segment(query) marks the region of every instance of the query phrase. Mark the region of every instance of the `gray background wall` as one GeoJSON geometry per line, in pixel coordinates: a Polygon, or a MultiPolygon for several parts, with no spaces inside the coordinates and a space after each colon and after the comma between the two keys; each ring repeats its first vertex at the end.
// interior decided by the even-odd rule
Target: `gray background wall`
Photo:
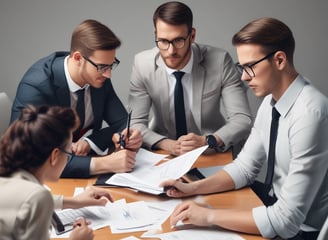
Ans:
{"type": "MultiPolygon", "coordinates": [[[[2,0],[0,4],[0,92],[7,92],[10,98],[14,98],[17,86],[22,76],[29,66],[38,59],[56,50],[69,50],[70,37],[73,30],[83,19],[92,18],[98,20],[107,25],[119,36],[123,43],[121,47],[117,52],[117,57],[121,60],[121,64],[113,73],[112,79],[115,88],[124,103],[127,103],[129,77],[134,54],[140,51],[154,46],[154,31],[152,23],[152,15],[157,6],[166,1],[150,0],[122,0],[118,1],[104,0],[2,0]]],[[[328,97],[328,87],[326,76],[328,49],[327,45],[328,33],[328,2],[324,0],[224,0],[184,0],[194,12],[194,25],[196,29],[196,41],[224,48],[230,52],[233,58],[237,60],[235,50],[231,44],[231,36],[248,22],[253,19],[266,16],[278,18],[290,26],[296,39],[295,64],[300,73],[311,79],[314,85],[318,87],[328,97]]],[[[254,114],[260,100],[255,98],[249,90],[249,96],[254,114]]]]}

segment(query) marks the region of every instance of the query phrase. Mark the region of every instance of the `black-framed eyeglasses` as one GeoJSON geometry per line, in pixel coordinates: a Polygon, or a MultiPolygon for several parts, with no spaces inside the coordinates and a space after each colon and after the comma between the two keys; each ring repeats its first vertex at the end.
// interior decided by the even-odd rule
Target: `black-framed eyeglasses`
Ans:
{"type": "Polygon", "coordinates": [[[120,62],[115,56],[115,58],[113,63],[109,65],[105,64],[97,64],[95,63],[87,57],[85,56],[83,56],[84,59],[90,63],[95,67],[96,67],[98,72],[101,73],[103,73],[110,69],[110,70],[114,70],[119,64],[120,62]]]}
{"type": "Polygon", "coordinates": [[[59,148],[59,150],[66,154],[67,154],[67,162],[70,162],[75,155],[73,152],[69,152],[63,149],[64,148],[59,148]]]}
{"type": "Polygon", "coordinates": [[[273,56],[277,51],[273,51],[265,56],[259,60],[251,64],[240,65],[239,63],[236,63],[237,70],[242,74],[244,70],[251,78],[255,77],[255,74],[253,68],[255,65],[273,56]]]}
{"type": "Polygon", "coordinates": [[[186,40],[189,38],[190,34],[190,32],[185,38],[181,37],[179,37],[170,41],[170,40],[165,39],[161,39],[155,40],[157,47],[161,50],[168,50],[170,46],[171,43],[175,48],[180,49],[184,47],[185,45],[186,40]]]}

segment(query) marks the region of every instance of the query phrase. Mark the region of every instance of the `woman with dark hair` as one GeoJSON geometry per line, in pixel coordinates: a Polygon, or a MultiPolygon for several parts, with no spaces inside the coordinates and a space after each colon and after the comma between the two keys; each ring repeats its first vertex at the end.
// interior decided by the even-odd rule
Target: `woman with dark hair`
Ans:
{"type": "MultiPolygon", "coordinates": [[[[71,155],[70,150],[72,138],[72,134],[78,125],[78,119],[74,111],[70,108],[42,106],[38,107],[28,106],[22,112],[19,118],[11,124],[0,140],[0,186],[3,194],[0,200],[0,230],[2,239],[45,239],[49,239],[49,230],[51,219],[55,206],[59,206],[75,208],[87,205],[104,205],[110,198],[109,194],[104,191],[91,188],[78,196],[73,198],[68,198],[56,197],[55,202],[51,194],[43,185],[47,181],[57,181],[71,155]]],[[[83,219],[79,219],[74,224],[74,228],[69,239],[93,239],[93,231],[88,226],[87,222],[83,219]]]]}

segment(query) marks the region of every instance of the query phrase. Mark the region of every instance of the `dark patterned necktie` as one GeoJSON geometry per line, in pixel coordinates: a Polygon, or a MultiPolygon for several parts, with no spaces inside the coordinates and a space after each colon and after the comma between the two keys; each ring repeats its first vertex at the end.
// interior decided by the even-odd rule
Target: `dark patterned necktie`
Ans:
{"type": "Polygon", "coordinates": [[[76,111],[78,115],[80,120],[80,124],[79,128],[75,131],[73,139],[73,141],[77,141],[79,137],[80,133],[80,132],[83,128],[85,119],[85,108],[84,97],[85,89],[81,89],[75,92],[78,98],[77,99],[76,111]]]}
{"type": "Polygon", "coordinates": [[[176,79],[176,83],[174,91],[174,102],[175,112],[176,132],[176,139],[183,135],[186,135],[187,133],[186,119],[185,112],[184,102],[183,89],[181,80],[185,72],[177,71],[173,73],[176,79]]]}
{"type": "Polygon", "coordinates": [[[277,111],[275,107],[273,107],[272,110],[272,116],[270,134],[269,152],[268,155],[268,164],[267,173],[265,181],[265,184],[271,187],[272,185],[272,181],[274,173],[275,154],[275,150],[277,135],[278,128],[280,115],[278,111],[277,111]]]}

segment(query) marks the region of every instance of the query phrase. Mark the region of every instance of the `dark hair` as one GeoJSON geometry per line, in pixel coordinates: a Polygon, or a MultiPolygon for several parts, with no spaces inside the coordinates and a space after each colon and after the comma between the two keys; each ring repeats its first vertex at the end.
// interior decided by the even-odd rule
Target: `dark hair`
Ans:
{"type": "Polygon", "coordinates": [[[156,23],[158,19],[160,19],[166,23],[172,25],[183,25],[183,24],[187,25],[189,34],[192,30],[193,24],[193,15],[191,9],[185,4],[180,2],[174,1],[170,2],[168,2],[163,4],[158,7],[154,13],[153,17],[153,21],[155,29],[156,29],[156,23]]]}
{"type": "Polygon", "coordinates": [[[72,34],[71,43],[71,50],[70,48],[71,53],[75,51],[80,51],[84,55],[88,57],[91,56],[94,51],[99,50],[113,50],[121,46],[121,42],[115,34],[106,26],[95,20],[89,19],[84,21],[76,27],[72,34]]]}
{"type": "Polygon", "coordinates": [[[28,170],[37,168],[44,164],[44,163],[50,155],[54,148],[59,147],[63,148],[67,146],[71,132],[78,126],[78,118],[74,110],[70,108],[43,106],[36,107],[30,105],[23,109],[19,118],[12,123],[1,138],[0,141],[0,176],[8,176],[19,169],[23,169],[28,170]]]}
{"type": "Polygon", "coordinates": [[[244,44],[257,44],[262,46],[265,54],[275,51],[279,50],[285,52],[289,62],[293,64],[293,56],[295,48],[295,41],[292,33],[288,26],[282,22],[276,19],[272,18],[260,18],[255,20],[254,20],[246,25],[238,32],[233,36],[232,41],[232,45],[236,46],[244,44]]]}

